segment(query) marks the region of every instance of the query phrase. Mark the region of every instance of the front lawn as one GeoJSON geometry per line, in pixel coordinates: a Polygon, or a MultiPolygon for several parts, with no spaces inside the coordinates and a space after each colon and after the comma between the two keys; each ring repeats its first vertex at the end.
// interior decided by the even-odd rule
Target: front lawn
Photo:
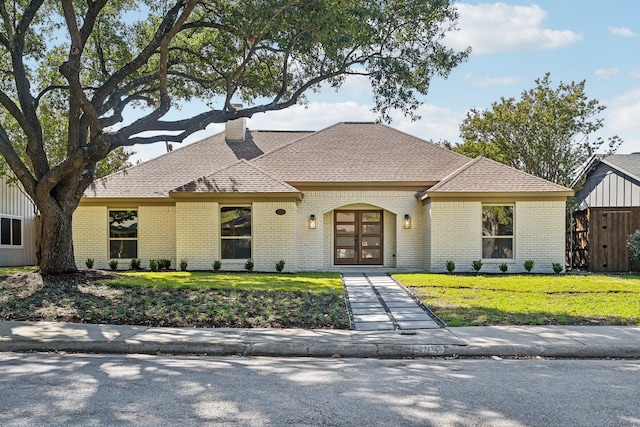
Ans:
{"type": "Polygon", "coordinates": [[[422,301],[429,308],[449,326],[526,325],[640,325],[640,276],[568,275],[493,275],[487,276],[431,274],[394,274],[395,278],[411,289],[422,301]]]}
{"type": "Polygon", "coordinates": [[[297,328],[333,328],[348,329],[348,316],[345,306],[340,275],[336,273],[264,274],[188,272],[119,272],[115,274],[103,271],[85,270],[73,275],[43,277],[29,269],[21,270],[0,268],[0,320],[61,321],[87,323],[104,323],[155,326],[192,327],[256,327],[297,328]]]}

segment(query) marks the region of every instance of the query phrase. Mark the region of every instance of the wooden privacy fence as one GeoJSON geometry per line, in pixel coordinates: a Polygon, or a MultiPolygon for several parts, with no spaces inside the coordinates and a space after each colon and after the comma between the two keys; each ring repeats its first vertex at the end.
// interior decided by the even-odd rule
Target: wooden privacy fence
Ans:
{"type": "Polygon", "coordinates": [[[587,269],[593,272],[619,272],[638,271],[640,266],[638,262],[630,262],[627,244],[628,236],[640,227],[640,207],[616,208],[602,208],[598,207],[574,213],[571,232],[567,235],[567,247],[568,251],[567,262],[573,269],[587,269]]]}

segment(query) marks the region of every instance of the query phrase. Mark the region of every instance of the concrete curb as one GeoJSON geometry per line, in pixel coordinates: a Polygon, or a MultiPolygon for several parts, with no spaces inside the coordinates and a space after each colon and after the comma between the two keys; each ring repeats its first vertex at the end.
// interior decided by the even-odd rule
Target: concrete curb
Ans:
{"type": "Polygon", "coordinates": [[[371,331],[266,329],[262,330],[240,329],[151,328],[130,326],[77,324],[67,324],[51,322],[0,322],[0,352],[53,352],[127,354],[165,354],[225,356],[312,357],[380,358],[477,357],[522,357],[531,356],[569,358],[640,358],[640,327],[539,327],[480,327],[419,330],[408,334],[397,331],[371,331]]]}

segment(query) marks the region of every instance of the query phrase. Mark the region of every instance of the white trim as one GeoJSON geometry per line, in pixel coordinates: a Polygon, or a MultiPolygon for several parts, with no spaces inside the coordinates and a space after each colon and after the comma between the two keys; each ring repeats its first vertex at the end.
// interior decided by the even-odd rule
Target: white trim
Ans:
{"type": "MultiPolygon", "coordinates": [[[[20,220],[20,245],[6,244],[0,244],[0,248],[5,249],[24,249],[24,232],[25,218],[17,215],[4,214],[0,214],[0,219],[4,218],[11,219],[11,220],[16,219],[20,220]]],[[[10,238],[13,242],[13,227],[11,224],[11,233],[10,238]]]]}

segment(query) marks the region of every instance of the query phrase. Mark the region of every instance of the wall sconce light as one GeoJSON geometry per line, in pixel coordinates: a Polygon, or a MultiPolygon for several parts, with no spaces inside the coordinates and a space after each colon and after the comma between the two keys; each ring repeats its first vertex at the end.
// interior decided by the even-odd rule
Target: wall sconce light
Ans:
{"type": "Polygon", "coordinates": [[[404,215],[403,225],[404,229],[410,229],[411,227],[411,218],[408,213],[404,215]]]}
{"type": "Polygon", "coordinates": [[[314,214],[311,214],[309,218],[308,225],[309,229],[316,229],[316,218],[314,214]]]}

